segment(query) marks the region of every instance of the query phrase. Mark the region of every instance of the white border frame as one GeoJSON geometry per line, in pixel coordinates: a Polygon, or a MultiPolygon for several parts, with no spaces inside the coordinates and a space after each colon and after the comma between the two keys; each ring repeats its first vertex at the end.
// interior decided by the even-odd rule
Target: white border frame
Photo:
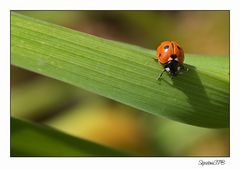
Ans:
{"type": "Polygon", "coordinates": [[[239,32],[240,28],[239,23],[239,15],[240,13],[238,0],[180,0],[131,0],[127,1],[113,0],[56,0],[43,0],[39,1],[29,0],[12,0],[3,2],[2,0],[0,6],[0,18],[1,24],[0,39],[1,43],[0,48],[0,87],[1,102],[0,111],[0,168],[3,169],[30,170],[55,169],[78,169],[82,168],[91,169],[112,169],[116,170],[129,169],[161,169],[166,168],[170,169],[177,168],[191,169],[195,168],[228,169],[237,169],[240,158],[240,138],[239,127],[240,115],[239,108],[240,96],[239,92],[240,86],[240,72],[239,67],[240,63],[239,32]],[[10,158],[10,124],[9,120],[10,112],[10,30],[10,10],[124,10],[122,9],[129,10],[230,10],[230,56],[231,54],[230,63],[230,102],[231,100],[230,109],[231,113],[230,124],[231,137],[230,142],[230,158],[221,157],[219,158],[209,157],[171,157],[129,158],[10,158]],[[213,161],[211,160],[224,159],[227,163],[222,166],[211,165],[202,167],[198,165],[199,160],[213,161]]]}

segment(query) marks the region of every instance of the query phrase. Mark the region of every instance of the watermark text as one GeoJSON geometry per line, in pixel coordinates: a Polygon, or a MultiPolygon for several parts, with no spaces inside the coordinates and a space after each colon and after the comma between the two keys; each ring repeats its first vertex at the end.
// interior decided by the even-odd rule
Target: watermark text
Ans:
{"type": "Polygon", "coordinates": [[[198,165],[202,166],[209,165],[225,165],[226,164],[225,160],[213,160],[211,161],[207,160],[209,161],[199,160],[198,165]]]}

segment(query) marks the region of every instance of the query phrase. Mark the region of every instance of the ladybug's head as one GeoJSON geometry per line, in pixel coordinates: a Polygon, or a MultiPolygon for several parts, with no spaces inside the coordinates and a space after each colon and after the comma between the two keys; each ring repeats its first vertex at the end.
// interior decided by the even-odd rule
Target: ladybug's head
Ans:
{"type": "Polygon", "coordinates": [[[172,76],[176,76],[176,75],[180,68],[180,65],[176,55],[172,55],[170,58],[170,59],[165,65],[165,70],[171,74],[172,76]]]}

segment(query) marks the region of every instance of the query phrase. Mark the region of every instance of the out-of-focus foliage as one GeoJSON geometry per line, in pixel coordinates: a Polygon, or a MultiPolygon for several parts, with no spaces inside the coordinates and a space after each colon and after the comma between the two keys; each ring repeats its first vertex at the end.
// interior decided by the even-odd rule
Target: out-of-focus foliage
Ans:
{"type": "Polygon", "coordinates": [[[56,130],[45,126],[41,126],[28,122],[13,118],[11,118],[11,156],[128,156],[128,154],[100,145],[94,143],[83,139],[73,137],[66,134],[60,132],[56,130]]]}

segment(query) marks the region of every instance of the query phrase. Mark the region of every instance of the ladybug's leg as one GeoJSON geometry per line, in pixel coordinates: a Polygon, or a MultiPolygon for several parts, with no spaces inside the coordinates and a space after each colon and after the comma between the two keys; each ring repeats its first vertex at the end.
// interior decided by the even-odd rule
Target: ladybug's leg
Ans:
{"type": "Polygon", "coordinates": [[[157,80],[158,80],[162,77],[163,73],[167,70],[164,69],[159,75],[156,79],[157,80]]]}
{"type": "Polygon", "coordinates": [[[187,67],[183,65],[179,66],[181,67],[181,70],[189,71],[188,67],[187,67]]]}
{"type": "Polygon", "coordinates": [[[153,58],[155,62],[158,62],[158,58],[153,58]]]}

